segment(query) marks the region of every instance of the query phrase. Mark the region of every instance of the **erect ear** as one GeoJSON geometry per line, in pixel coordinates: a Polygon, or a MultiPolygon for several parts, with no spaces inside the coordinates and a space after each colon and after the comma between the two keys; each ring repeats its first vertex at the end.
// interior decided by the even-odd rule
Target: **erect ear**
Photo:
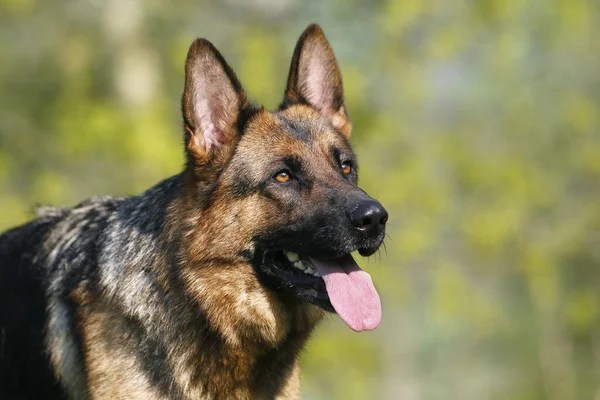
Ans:
{"type": "Polygon", "coordinates": [[[298,103],[305,103],[320,111],[325,117],[329,118],[333,126],[342,132],[346,137],[350,137],[351,127],[344,102],[342,79],[333,51],[319,25],[313,24],[308,26],[299,39],[293,55],[283,104],[288,105],[298,103]]]}
{"type": "Polygon", "coordinates": [[[249,106],[247,98],[237,78],[222,56],[210,42],[204,39],[197,39],[191,45],[187,56],[185,70],[185,88],[182,100],[182,106],[185,129],[185,140],[188,162],[194,168],[208,175],[202,178],[211,179],[210,172],[216,172],[230,157],[239,137],[238,122],[240,116],[249,106]]]}

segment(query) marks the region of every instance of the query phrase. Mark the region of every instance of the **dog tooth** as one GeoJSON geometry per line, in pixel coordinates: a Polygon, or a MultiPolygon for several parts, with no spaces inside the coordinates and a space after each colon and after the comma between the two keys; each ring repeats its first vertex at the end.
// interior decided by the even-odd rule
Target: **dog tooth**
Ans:
{"type": "Polygon", "coordinates": [[[321,277],[320,273],[318,271],[314,271],[313,275],[317,277],[321,277]]]}
{"type": "Polygon", "coordinates": [[[294,267],[299,269],[301,270],[305,270],[306,268],[304,264],[303,265],[302,261],[296,261],[298,262],[294,262],[294,267]]]}
{"type": "Polygon", "coordinates": [[[311,267],[307,267],[305,271],[304,272],[308,274],[312,274],[311,275],[315,272],[314,271],[311,267]]]}
{"type": "Polygon", "coordinates": [[[299,260],[299,255],[296,253],[290,251],[286,251],[285,254],[289,261],[294,262],[295,262],[299,260]]]}

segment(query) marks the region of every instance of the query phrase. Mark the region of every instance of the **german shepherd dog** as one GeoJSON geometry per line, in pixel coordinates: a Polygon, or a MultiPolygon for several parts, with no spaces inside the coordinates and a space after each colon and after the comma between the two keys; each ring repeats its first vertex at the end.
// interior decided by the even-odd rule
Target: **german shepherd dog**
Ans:
{"type": "Polygon", "coordinates": [[[182,172],[131,198],[100,197],[88,200],[70,209],[41,208],[37,219],[0,235],[0,399],[298,399],[299,388],[298,355],[315,326],[327,312],[335,312],[354,331],[375,329],[381,318],[381,302],[369,275],[358,267],[350,254],[354,250],[367,257],[375,253],[383,241],[388,215],[382,205],[357,187],[357,161],[349,143],[351,127],[344,103],[341,75],[331,48],[319,26],[311,24],[301,36],[293,54],[284,100],[275,112],[251,105],[232,69],[208,40],[194,40],[187,55],[182,103],[186,162],[182,172]]]}

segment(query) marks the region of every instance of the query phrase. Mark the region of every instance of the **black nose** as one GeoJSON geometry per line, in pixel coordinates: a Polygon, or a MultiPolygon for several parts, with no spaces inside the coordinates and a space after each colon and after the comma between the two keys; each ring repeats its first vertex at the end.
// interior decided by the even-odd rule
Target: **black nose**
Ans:
{"type": "Polygon", "coordinates": [[[368,200],[360,203],[356,209],[350,213],[351,224],[358,230],[361,231],[370,236],[375,236],[380,234],[384,230],[388,217],[388,213],[379,202],[372,200],[368,200]]]}

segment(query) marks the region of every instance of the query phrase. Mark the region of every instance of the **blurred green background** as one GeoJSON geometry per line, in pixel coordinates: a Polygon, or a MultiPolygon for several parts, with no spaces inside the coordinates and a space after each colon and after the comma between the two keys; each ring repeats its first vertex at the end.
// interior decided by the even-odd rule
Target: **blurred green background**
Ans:
{"type": "Polygon", "coordinates": [[[235,69],[251,98],[273,108],[281,99],[294,43],[308,22],[320,22],[335,51],[344,76],[347,103],[354,126],[353,143],[361,159],[361,186],[381,200],[391,214],[386,250],[360,263],[372,273],[385,307],[382,324],[374,332],[354,334],[338,318],[331,318],[315,334],[303,356],[303,399],[600,399],[600,3],[596,0],[367,1],[229,0],[223,2],[135,0],[0,0],[0,230],[28,220],[33,204],[72,205],[86,197],[103,194],[134,194],[179,171],[183,162],[179,105],[187,47],[196,36],[209,37],[235,69]]]}

